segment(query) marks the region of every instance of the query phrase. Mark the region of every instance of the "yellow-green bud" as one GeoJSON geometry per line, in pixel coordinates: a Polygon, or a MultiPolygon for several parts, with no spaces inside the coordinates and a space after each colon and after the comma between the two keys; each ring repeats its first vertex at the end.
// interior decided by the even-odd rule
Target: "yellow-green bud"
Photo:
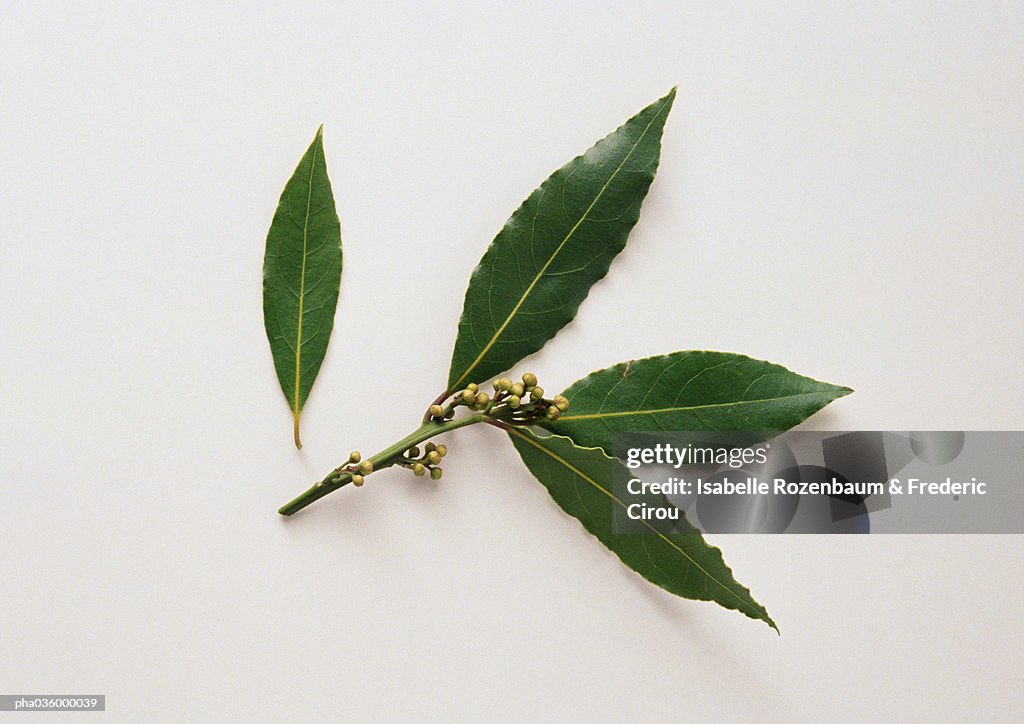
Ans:
{"type": "Polygon", "coordinates": [[[562,412],[566,411],[569,407],[569,400],[565,396],[561,395],[556,395],[553,399],[554,406],[562,412]]]}
{"type": "Polygon", "coordinates": [[[492,384],[495,391],[499,391],[501,388],[501,378],[500,378],[493,380],[492,384]]]}
{"type": "Polygon", "coordinates": [[[537,385],[538,379],[534,373],[528,372],[523,374],[522,378],[523,382],[526,387],[533,387],[537,385]]]}
{"type": "Polygon", "coordinates": [[[373,472],[374,468],[372,461],[368,459],[359,464],[359,470],[364,474],[368,474],[373,472]]]}
{"type": "Polygon", "coordinates": [[[468,388],[463,390],[460,397],[462,402],[463,403],[468,405],[473,403],[475,399],[476,395],[475,391],[468,388]]]}
{"type": "Polygon", "coordinates": [[[544,394],[544,389],[538,386],[534,387],[530,390],[530,396],[533,401],[538,401],[542,399],[544,394]]]}
{"type": "Polygon", "coordinates": [[[412,458],[417,458],[421,455],[419,447],[414,446],[407,451],[407,457],[412,458]]]}
{"type": "Polygon", "coordinates": [[[349,458],[349,463],[358,463],[361,459],[361,453],[358,451],[351,451],[349,458]]]}
{"type": "Polygon", "coordinates": [[[424,447],[425,452],[429,454],[431,452],[435,450],[436,450],[436,444],[432,442],[427,442],[424,447]]]}
{"type": "Polygon", "coordinates": [[[436,465],[441,462],[441,455],[435,450],[427,454],[427,459],[430,464],[436,465]]]}
{"type": "Polygon", "coordinates": [[[515,409],[519,407],[521,403],[521,398],[518,396],[513,394],[508,398],[507,403],[510,408],[515,409]]]}
{"type": "Polygon", "coordinates": [[[524,393],[525,389],[523,385],[519,383],[515,383],[511,386],[510,390],[513,395],[521,397],[524,393]]]}
{"type": "Polygon", "coordinates": [[[412,467],[413,473],[417,476],[423,476],[426,471],[426,467],[421,463],[415,463],[412,467]]]}
{"type": "Polygon", "coordinates": [[[364,476],[356,474],[352,476],[352,482],[355,486],[359,487],[363,485],[364,481],[364,476]]]}
{"type": "Polygon", "coordinates": [[[430,416],[435,418],[444,416],[444,409],[440,404],[435,404],[430,406],[429,411],[430,416]]]}
{"type": "Polygon", "coordinates": [[[443,474],[443,470],[440,468],[433,468],[430,472],[431,479],[435,480],[439,480],[443,474]]]}
{"type": "Polygon", "coordinates": [[[449,420],[453,418],[455,414],[455,410],[453,407],[452,409],[448,409],[445,413],[444,418],[449,420]]]}
{"type": "Polygon", "coordinates": [[[557,420],[561,415],[561,410],[554,406],[552,406],[547,409],[546,416],[548,420],[553,421],[557,420]]]}
{"type": "Polygon", "coordinates": [[[490,401],[490,396],[486,393],[478,393],[476,397],[475,404],[478,409],[483,409],[490,401]]]}
{"type": "Polygon", "coordinates": [[[446,445],[442,444],[437,446],[436,450],[441,457],[447,456],[448,449],[446,445]]]}
{"type": "Polygon", "coordinates": [[[502,391],[509,391],[513,383],[511,379],[507,378],[500,378],[499,381],[499,386],[502,391]]]}
{"type": "Polygon", "coordinates": [[[475,393],[479,390],[477,383],[470,383],[467,385],[467,389],[475,393]]]}

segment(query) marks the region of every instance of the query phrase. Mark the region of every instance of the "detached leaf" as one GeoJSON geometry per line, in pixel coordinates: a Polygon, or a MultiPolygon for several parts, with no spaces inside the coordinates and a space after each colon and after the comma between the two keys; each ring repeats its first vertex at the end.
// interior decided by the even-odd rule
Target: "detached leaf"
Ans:
{"type": "Polygon", "coordinates": [[[624,248],[628,234],[639,218],[640,207],[657,170],[663,126],[676,95],[674,90],[626,122],[623,126],[554,173],[515,211],[488,249],[470,279],[450,369],[448,387],[451,392],[472,382],[482,382],[510,368],[524,357],[538,350],[573,318],[593,283],[605,276],[613,258],[624,248]]]}
{"type": "Polygon", "coordinates": [[[615,506],[625,507],[625,503],[613,494],[612,485],[614,469],[621,464],[597,448],[579,448],[569,439],[557,436],[540,437],[527,430],[511,429],[508,435],[530,471],[548,490],[555,502],[567,513],[573,516],[628,566],[653,583],[674,594],[685,598],[712,601],[766,623],[777,631],[777,627],[763,606],[754,600],[749,591],[735,580],[719,549],[706,543],[700,533],[682,519],[676,527],[683,532],[663,533],[646,523],[651,532],[644,534],[616,534],[613,529],[613,514],[615,506]]]}
{"type": "Polygon", "coordinates": [[[283,191],[267,237],[263,276],[264,321],[279,381],[293,413],[295,446],[301,449],[299,422],[302,409],[324,358],[332,330],[339,291],[342,262],[340,226],[324,158],[321,127],[283,191]]]}
{"type": "Polygon", "coordinates": [[[557,422],[544,425],[555,433],[568,436],[581,445],[601,447],[611,455],[612,432],[669,431],[753,432],[757,431],[780,432],[797,425],[832,401],[851,393],[851,389],[814,380],[794,373],[782,366],[736,354],[706,351],[682,351],[623,363],[594,372],[570,386],[563,394],[570,400],[570,408],[557,422]]]}

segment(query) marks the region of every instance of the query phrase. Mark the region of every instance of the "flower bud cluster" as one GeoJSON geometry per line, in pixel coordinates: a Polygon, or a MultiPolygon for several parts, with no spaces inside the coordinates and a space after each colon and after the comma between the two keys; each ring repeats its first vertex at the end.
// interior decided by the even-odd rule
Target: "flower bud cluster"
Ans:
{"type": "MultiPolygon", "coordinates": [[[[477,383],[472,383],[431,405],[425,415],[424,422],[443,423],[454,418],[458,407],[465,407],[472,411],[481,412],[490,420],[509,425],[528,425],[557,420],[569,406],[569,400],[561,394],[547,400],[543,387],[539,386],[537,376],[530,371],[522,375],[521,381],[515,381],[504,376],[493,381],[493,395],[481,390],[477,383]]],[[[444,474],[439,464],[447,451],[446,446],[427,443],[422,453],[418,447],[409,448],[398,464],[411,470],[418,476],[429,474],[435,481],[444,474]]]]}
{"type": "MultiPolygon", "coordinates": [[[[349,456],[347,463],[335,469],[333,479],[329,482],[340,483],[343,476],[347,475],[350,476],[351,482],[358,487],[363,485],[364,481],[364,476],[370,474],[374,469],[374,465],[370,459],[363,460],[360,451],[352,451],[349,456]]],[[[324,480],[319,484],[324,484],[324,480]]]]}
{"type": "Polygon", "coordinates": [[[479,386],[474,383],[454,393],[447,406],[433,405],[428,412],[429,417],[438,421],[452,418],[457,407],[464,406],[476,411],[481,411],[493,418],[516,424],[531,424],[541,421],[556,421],[569,405],[568,399],[561,395],[546,400],[544,389],[539,386],[537,376],[531,372],[526,372],[519,382],[505,376],[492,381],[493,395],[480,391],[479,386]]]}
{"type": "Polygon", "coordinates": [[[471,383],[464,389],[457,392],[451,396],[446,406],[436,403],[430,406],[427,413],[427,418],[439,422],[452,419],[458,407],[464,406],[472,410],[481,411],[486,410],[492,401],[490,395],[479,390],[479,386],[475,383],[471,383]]]}
{"type": "Polygon", "coordinates": [[[429,475],[434,481],[442,477],[443,471],[440,465],[442,459],[447,455],[448,449],[444,444],[437,445],[432,442],[427,442],[424,446],[422,453],[419,447],[412,447],[406,451],[401,461],[401,466],[411,470],[417,476],[429,475]]]}

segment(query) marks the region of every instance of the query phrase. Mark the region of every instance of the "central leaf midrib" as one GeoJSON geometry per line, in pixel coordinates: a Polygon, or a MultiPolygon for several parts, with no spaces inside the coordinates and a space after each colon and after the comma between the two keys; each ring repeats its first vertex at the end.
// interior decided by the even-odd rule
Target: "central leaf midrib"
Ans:
{"type": "Polygon", "coordinates": [[[559,421],[598,419],[610,417],[620,417],[638,415],[650,415],[664,413],[703,410],[724,407],[733,407],[744,405],[779,401],[824,394],[823,392],[808,392],[769,398],[718,403],[653,409],[644,409],[610,412],[603,412],[575,415],[562,415],[559,421]]]}
{"type": "Polygon", "coordinates": [[[311,208],[311,198],[317,151],[317,146],[314,144],[308,179],[306,207],[303,225],[303,251],[300,278],[295,364],[295,380],[293,410],[296,418],[300,413],[301,363],[302,336],[306,270],[308,254],[308,231],[311,208]]]}
{"type": "MultiPolygon", "coordinates": [[[[652,531],[673,549],[677,551],[691,563],[710,580],[717,584],[739,602],[743,608],[754,611],[755,617],[760,620],[766,620],[764,615],[752,608],[742,597],[700,565],[694,558],[646,521],[641,521],[643,525],[652,531]]],[[[517,436],[548,455],[603,493],[624,509],[628,506],[611,492],[574,466],[562,457],[536,442],[523,433],[511,428],[508,432],[517,436]]]]}
{"type": "Polygon", "coordinates": [[[491,348],[514,317],[544,273],[579,227],[586,219],[613,180],[645,137],[651,126],[659,116],[667,101],[664,102],[648,123],[639,137],[622,160],[599,190],[594,199],[562,240],[530,283],[506,318],[479,354],[458,379],[451,385],[451,389],[456,389],[476,367],[491,348]]]}

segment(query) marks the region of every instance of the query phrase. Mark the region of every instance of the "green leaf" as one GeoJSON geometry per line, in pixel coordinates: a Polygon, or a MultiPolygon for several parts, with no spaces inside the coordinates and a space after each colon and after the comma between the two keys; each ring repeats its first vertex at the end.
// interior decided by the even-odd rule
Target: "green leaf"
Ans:
{"type": "Polygon", "coordinates": [[[324,358],[332,330],[339,291],[342,262],[340,224],[325,163],[321,127],[283,191],[267,237],[263,274],[263,301],[265,325],[279,381],[293,413],[294,444],[301,449],[299,422],[302,409],[324,358]]]}
{"type": "Polygon", "coordinates": [[[614,506],[626,507],[626,503],[615,495],[612,489],[612,479],[617,466],[628,480],[628,473],[617,460],[609,457],[600,449],[579,447],[567,438],[558,436],[540,437],[528,430],[514,428],[509,430],[510,438],[529,470],[548,490],[555,502],[567,513],[578,519],[589,532],[595,536],[628,566],[659,587],[684,598],[712,601],[766,623],[777,631],[777,627],[763,606],[754,600],[749,591],[735,580],[719,549],[707,544],[699,532],[682,519],[676,527],[676,532],[665,533],[644,522],[650,531],[643,534],[616,534],[613,528],[614,506]]]}
{"type": "Polygon", "coordinates": [[[630,231],[638,219],[641,205],[659,164],[661,132],[675,96],[675,90],[640,112],[611,134],[555,172],[516,210],[493,241],[474,271],[467,290],[449,374],[448,391],[493,377],[538,350],[572,319],[594,283],[606,275],[612,259],[623,249],[630,231]]]}
{"type": "Polygon", "coordinates": [[[580,445],[601,447],[611,455],[613,432],[671,431],[712,432],[784,431],[800,423],[832,401],[851,393],[851,389],[814,380],[794,373],[782,366],[736,354],[707,351],[682,351],[623,363],[594,372],[570,386],[563,394],[570,400],[569,410],[556,422],[545,424],[553,432],[570,437],[580,445]]]}

